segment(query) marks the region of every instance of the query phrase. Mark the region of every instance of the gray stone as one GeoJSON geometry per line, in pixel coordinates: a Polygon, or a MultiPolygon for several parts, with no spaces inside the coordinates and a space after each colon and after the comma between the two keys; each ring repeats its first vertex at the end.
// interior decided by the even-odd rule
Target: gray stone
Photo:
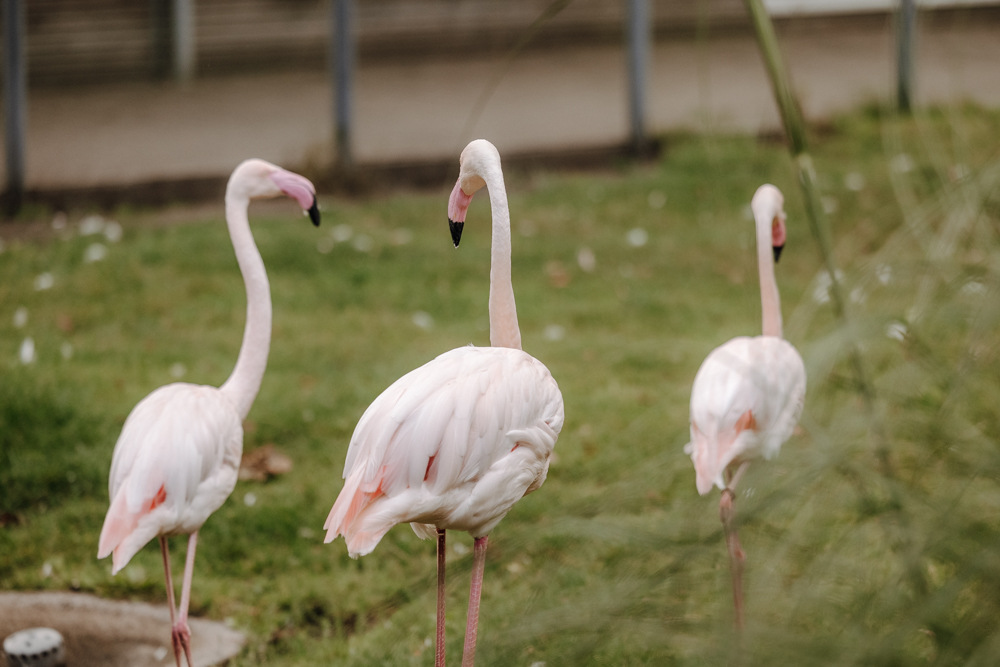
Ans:
{"type": "MultiPolygon", "coordinates": [[[[62,592],[0,592],[0,639],[27,628],[50,627],[61,633],[65,641],[66,667],[171,667],[174,663],[171,646],[171,628],[169,611],[166,607],[134,602],[108,600],[85,594],[62,592]]],[[[196,667],[206,667],[223,663],[237,654],[244,644],[244,636],[220,623],[196,618],[189,618],[192,640],[192,656],[196,667]]]]}

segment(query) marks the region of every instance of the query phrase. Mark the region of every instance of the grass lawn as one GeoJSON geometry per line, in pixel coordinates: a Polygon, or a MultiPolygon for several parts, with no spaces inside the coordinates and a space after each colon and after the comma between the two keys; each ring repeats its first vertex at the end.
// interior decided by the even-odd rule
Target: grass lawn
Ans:
{"type": "MultiPolygon", "coordinates": [[[[999,114],[970,108],[929,113],[901,123],[864,110],[816,131],[813,149],[853,324],[843,329],[832,316],[821,264],[784,145],[742,137],[668,136],[661,161],[597,174],[507,174],[514,231],[513,275],[524,349],[548,365],[565,395],[566,422],[546,484],[517,505],[490,537],[477,658],[480,665],[735,665],[730,581],[716,493],[699,498],[686,455],[688,395],[696,370],[710,350],[734,336],[761,332],[750,196],[759,184],[772,181],[785,192],[789,239],[777,270],[787,336],[805,358],[810,383],[801,427],[774,462],[750,466],[736,505],[748,558],[743,665],[989,665],[1000,652],[1000,387],[1000,209],[999,114]],[[859,398],[846,350],[853,339],[878,395],[870,408],[859,398]]],[[[245,453],[270,442],[294,460],[293,472],[266,483],[243,482],[200,532],[192,613],[228,622],[248,634],[248,644],[234,665],[432,665],[434,616],[435,547],[400,525],[366,558],[350,560],[342,540],[323,546],[322,524],[342,484],[341,471],[352,429],[366,406],[396,378],[445,351],[464,344],[486,345],[490,210],[485,195],[472,202],[461,249],[452,248],[446,222],[447,188],[432,194],[392,194],[364,201],[325,199],[323,227],[314,230],[290,202],[254,205],[250,219],[273,286],[274,330],[269,368],[246,427],[245,453]]],[[[117,578],[96,554],[113,445],[129,409],[152,389],[175,380],[219,385],[236,362],[246,299],[219,205],[210,208],[115,212],[124,236],[83,235],[78,212],[58,231],[41,212],[37,222],[0,227],[5,249],[0,260],[0,590],[70,589],[161,604],[165,599],[159,549],[151,542],[117,578]],[[26,336],[34,341],[34,362],[19,362],[26,336]]],[[[472,538],[455,533],[448,549],[448,654],[454,663],[462,651],[472,538]]],[[[173,539],[174,564],[183,562],[183,539],[173,539]]]]}

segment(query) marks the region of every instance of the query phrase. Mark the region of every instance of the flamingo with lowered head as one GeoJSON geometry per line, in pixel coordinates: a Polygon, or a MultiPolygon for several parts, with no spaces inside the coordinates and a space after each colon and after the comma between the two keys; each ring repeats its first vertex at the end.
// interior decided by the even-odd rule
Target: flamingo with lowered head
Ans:
{"type": "Polygon", "coordinates": [[[262,160],[251,159],[239,164],[229,180],[225,196],[227,225],[245,284],[248,304],[244,336],[234,371],[220,388],[176,382],[159,388],[139,402],[128,416],[114,450],[109,482],[111,504],[100,535],[98,559],[113,554],[112,574],[118,573],[153,537],[159,537],[172,623],[172,640],[177,667],[181,666],[181,651],[185,654],[189,667],[193,667],[187,619],[198,531],[211,514],[222,505],[235,486],[243,448],[243,424],[261,385],[269,352],[272,314],[269,285],[262,258],[254,242],[247,217],[250,200],[286,195],[297,201],[316,226],[320,219],[313,185],[306,179],[262,160]],[[167,536],[189,534],[180,606],[175,609],[167,536]]]}
{"type": "Polygon", "coordinates": [[[556,382],[543,364],[522,351],[511,278],[511,241],[509,213],[499,154],[491,143],[477,139],[462,151],[460,175],[449,200],[449,225],[456,248],[459,244],[468,206],[474,193],[486,185],[493,215],[489,307],[491,348],[463,347],[447,352],[396,381],[372,403],[360,419],[350,442],[343,475],[346,481],[326,521],[326,543],[343,534],[351,557],[369,554],[392,526],[408,522],[420,538],[437,537],[438,590],[435,667],[444,666],[445,530],[468,531],[475,540],[471,590],[462,666],[473,666],[488,535],[520,498],[540,487],[546,478],[550,456],[564,421],[563,399],[556,382]]]}
{"type": "Polygon", "coordinates": [[[733,582],[736,624],[740,629],[743,624],[742,573],[745,556],[733,522],[735,489],[751,458],[773,459],[793,431],[802,410],[806,386],[805,366],[797,350],[783,338],[779,294],[775,279],[775,264],[784,245],[786,234],[783,196],[776,186],[766,184],[757,189],[751,203],[755,225],[763,319],[763,336],[737,337],[712,351],[700,367],[693,384],[690,407],[690,443],[684,448],[695,464],[697,492],[704,496],[714,485],[722,489],[720,516],[725,529],[733,582]],[[738,466],[734,473],[729,469],[738,466]]]}

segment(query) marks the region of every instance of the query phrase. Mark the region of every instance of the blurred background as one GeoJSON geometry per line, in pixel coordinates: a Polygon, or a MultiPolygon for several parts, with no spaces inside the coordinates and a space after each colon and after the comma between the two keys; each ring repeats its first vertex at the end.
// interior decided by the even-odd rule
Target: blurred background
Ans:
{"type": "MultiPolygon", "coordinates": [[[[471,137],[490,137],[505,155],[620,149],[634,136],[651,137],[679,130],[775,133],[781,126],[746,11],[741,0],[563,0],[353,0],[349,1],[185,0],[39,0],[22,4],[19,56],[26,75],[26,121],[22,126],[24,186],[31,193],[225,178],[232,166],[249,153],[295,168],[327,169],[340,155],[362,165],[401,166],[449,160],[471,137]]],[[[813,121],[894,97],[897,77],[897,2],[890,0],[771,0],[765,4],[775,21],[804,112],[813,121]]],[[[990,0],[936,0],[919,3],[918,29],[907,32],[912,94],[919,103],[971,102],[1000,104],[999,42],[1000,5],[990,0]]],[[[194,195],[194,182],[176,191],[177,196],[194,195]]],[[[133,188],[133,198],[150,191],[133,188]]]]}
{"type": "MultiPolygon", "coordinates": [[[[591,665],[995,665],[1000,651],[1000,107],[1000,3],[988,0],[766,0],[805,125],[799,137],[779,111],[746,0],[3,0],[4,221],[0,222],[0,636],[17,628],[11,594],[64,593],[164,605],[163,570],[155,545],[149,545],[116,577],[96,556],[112,450],[128,411],[154,388],[173,381],[221,385],[237,359],[247,301],[224,221],[222,193],[232,167],[252,155],[304,173],[317,183],[324,224],[316,231],[287,200],[252,205],[251,222],[271,283],[275,327],[267,375],[244,430],[247,472],[201,532],[191,614],[243,635],[232,665],[432,665],[435,547],[399,525],[370,556],[351,561],[342,542],[320,543],[353,428],[372,399],[403,374],[457,345],[488,345],[489,207],[486,196],[473,200],[460,250],[453,248],[444,220],[461,150],[473,137],[493,140],[503,157],[513,228],[513,278],[524,348],[550,368],[565,397],[566,421],[545,486],[518,503],[490,537],[477,658],[481,666],[591,665]],[[705,355],[733,336],[757,334],[762,326],[750,197],[766,181],[784,192],[789,239],[777,269],[787,338],[801,352],[810,378],[802,420],[776,460],[750,466],[735,506],[747,560],[745,631],[735,633],[729,567],[716,496],[698,497],[686,444],[691,383],[705,355]]],[[[449,535],[447,648],[453,660],[462,649],[472,539],[449,535]]],[[[171,664],[169,630],[161,624],[141,645],[149,664],[171,664]]],[[[102,622],[101,646],[124,645],[115,623],[102,622]]]]}

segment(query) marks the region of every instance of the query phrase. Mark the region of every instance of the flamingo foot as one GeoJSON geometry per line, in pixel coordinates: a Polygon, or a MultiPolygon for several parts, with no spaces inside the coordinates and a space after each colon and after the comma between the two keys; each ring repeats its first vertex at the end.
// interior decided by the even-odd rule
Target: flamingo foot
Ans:
{"type": "Polygon", "coordinates": [[[172,628],[172,643],[175,657],[178,667],[181,667],[181,653],[185,655],[189,667],[194,667],[191,652],[191,636],[190,629],[186,622],[182,621],[175,624],[172,628]]]}

